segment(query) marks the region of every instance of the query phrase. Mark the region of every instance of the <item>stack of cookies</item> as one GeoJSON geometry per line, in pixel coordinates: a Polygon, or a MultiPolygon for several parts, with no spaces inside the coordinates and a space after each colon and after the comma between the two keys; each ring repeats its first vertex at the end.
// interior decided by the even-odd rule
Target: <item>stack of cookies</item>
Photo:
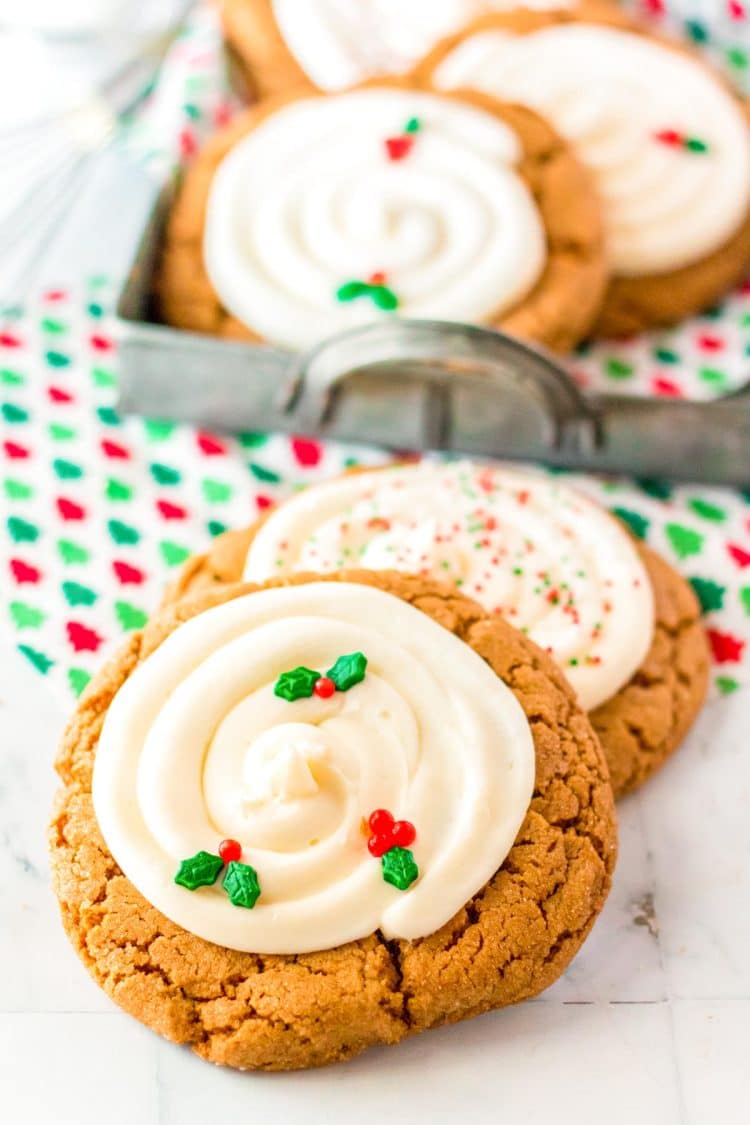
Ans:
{"type": "MultiPolygon", "coordinates": [[[[558,477],[511,467],[424,461],[353,473],[297,493],[253,527],[221,535],[208,554],[189,561],[156,615],[91,682],[65,735],[57,766],[62,782],[50,828],[54,881],[67,934],[91,974],[118,1004],[156,1031],[220,1065],[272,1070],[317,1066],[537,995],[558,978],[587,937],[609,893],[616,853],[615,800],[648,780],[683,740],[705,698],[709,656],[692,587],[617,521],[558,477]]],[[[477,321],[564,351],[592,332],[625,332],[674,320],[716,300],[750,261],[750,136],[745,108],[701,61],[682,48],[648,35],[609,3],[512,8],[485,0],[425,4],[400,0],[225,0],[226,35],[258,98],[246,114],[208,145],[187,173],[167,228],[157,292],[164,319],[179,327],[302,349],[351,324],[397,315],[477,321]]]]}
{"type": "Polygon", "coordinates": [[[207,555],[190,559],[157,614],[88,685],[66,734],[56,765],[62,781],[50,826],[53,879],[68,937],[94,978],[117,1003],[148,1026],[215,1063],[241,1068],[277,1070],[323,1065],[422,1031],[533,997],[555,981],[586,939],[609,893],[616,854],[615,798],[643,783],[680,744],[704,700],[709,657],[692,588],[609,514],[555,476],[504,466],[424,461],[352,473],[298,493],[249,529],[224,534],[207,555]]]}
{"type": "Polygon", "coordinates": [[[505,0],[359,0],[225,0],[223,10],[228,41],[256,98],[252,106],[204,149],[187,173],[166,230],[156,295],[162,318],[177,327],[301,349],[352,325],[396,315],[470,321],[493,326],[564,352],[592,334],[624,335],[676,321],[715,304],[750,265],[750,127],[746,106],[695,52],[644,30],[609,0],[532,2],[522,9],[505,0]]]}

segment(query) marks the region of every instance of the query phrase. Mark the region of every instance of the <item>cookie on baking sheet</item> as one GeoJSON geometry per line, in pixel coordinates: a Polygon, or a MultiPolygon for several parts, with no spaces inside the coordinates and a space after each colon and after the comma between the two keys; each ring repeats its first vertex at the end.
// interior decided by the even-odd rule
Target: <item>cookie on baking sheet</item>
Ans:
{"type": "Polygon", "coordinates": [[[597,315],[606,282],[600,209],[590,178],[565,145],[533,111],[501,104],[481,94],[438,94],[394,79],[338,94],[324,95],[312,90],[261,103],[210,142],[187,173],[167,226],[156,288],[162,317],[178,327],[303,349],[336,332],[362,323],[399,316],[476,321],[564,351],[586,334],[597,315]]]}
{"type": "Polygon", "coordinates": [[[603,203],[612,279],[597,327],[597,333],[622,335],[678,320],[713,304],[744,275],[750,261],[750,123],[746,105],[731,93],[724,80],[692,51],[645,31],[614,6],[582,3],[573,9],[551,13],[520,10],[483,17],[441,43],[419,67],[419,74],[445,90],[470,86],[533,107],[550,120],[595,175],[603,203]]]}
{"type": "Polygon", "coordinates": [[[219,537],[208,555],[189,561],[167,599],[171,600],[211,585],[291,574],[298,570],[330,571],[353,565],[392,569],[439,577],[525,631],[557,661],[567,675],[602,742],[617,797],[643,783],[680,744],[703,703],[708,686],[709,656],[697,600],[690,584],[601,507],[557,478],[529,470],[461,462],[443,464],[426,462],[358,472],[298,492],[252,530],[219,537]]]}
{"type": "Polygon", "coordinates": [[[553,662],[517,631],[449,587],[403,574],[355,571],[204,591],[162,612],[88,685],[56,761],[64,785],[57,799],[50,832],[53,879],[67,933],[90,973],[118,1004],[150,1027],[217,1063],[243,1068],[286,1069],[319,1065],[353,1056],[368,1047],[534,996],[557,978],[588,934],[608,892],[617,847],[614,807],[604,756],[588,721],[553,662]]]}
{"type": "MultiPolygon", "coordinates": [[[[261,96],[283,92],[306,82],[326,91],[339,90],[377,76],[405,73],[442,38],[485,12],[516,7],[514,0],[339,0],[221,0],[221,15],[227,43],[240,63],[253,90],[261,96]]],[[[572,6],[573,0],[524,0],[527,8],[561,8],[572,6]]]]}

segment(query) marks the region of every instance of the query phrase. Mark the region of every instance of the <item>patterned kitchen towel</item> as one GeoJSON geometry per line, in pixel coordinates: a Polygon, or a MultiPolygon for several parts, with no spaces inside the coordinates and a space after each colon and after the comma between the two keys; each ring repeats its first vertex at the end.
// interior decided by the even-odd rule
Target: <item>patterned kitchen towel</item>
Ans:
{"type": "MultiPolygon", "coordinates": [[[[126,634],[144,623],[175,567],[227,527],[245,525],[269,504],[308,482],[333,476],[353,463],[383,461],[381,451],[254,433],[228,438],[182,425],[119,418],[113,408],[118,363],[110,313],[118,281],[102,274],[75,291],[66,284],[37,296],[28,306],[5,309],[0,336],[0,611],[20,653],[71,700],[81,691],[105,653],[126,634]]],[[[722,489],[598,479],[578,474],[570,478],[612,510],[691,579],[704,609],[713,653],[715,691],[729,693],[750,680],[750,496],[722,489]]],[[[739,386],[745,379],[750,351],[750,287],[745,286],[715,310],[676,329],[614,344],[596,344],[574,359],[571,369],[579,384],[600,391],[707,398],[739,386]]],[[[232,109],[214,11],[202,9],[171,53],[147,113],[133,126],[131,139],[145,159],[169,168],[176,155],[189,160],[204,134],[228,118],[232,109]]],[[[736,25],[746,29],[745,12],[736,4],[703,40],[695,27],[690,35],[730,62],[723,36],[736,25]]],[[[697,5],[654,3],[639,3],[659,23],[672,15],[698,23],[697,5]]],[[[733,68],[745,72],[738,53],[733,68]]],[[[746,39],[737,32],[738,52],[746,39]]]]}

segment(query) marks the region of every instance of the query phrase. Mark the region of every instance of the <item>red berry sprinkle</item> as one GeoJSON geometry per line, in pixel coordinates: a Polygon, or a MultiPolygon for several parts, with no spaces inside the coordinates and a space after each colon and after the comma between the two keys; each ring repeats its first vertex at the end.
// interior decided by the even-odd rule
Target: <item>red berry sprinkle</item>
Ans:
{"type": "Polygon", "coordinates": [[[385,139],[385,145],[388,157],[391,161],[398,161],[404,159],[409,153],[413,147],[415,138],[411,135],[400,135],[385,139]]]}
{"type": "Polygon", "coordinates": [[[678,131],[674,129],[664,129],[654,133],[654,138],[661,143],[673,147],[678,147],[682,145],[683,141],[683,135],[678,131]]]}
{"type": "Polygon", "coordinates": [[[313,690],[315,695],[319,698],[324,699],[330,698],[334,693],[336,689],[334,681],[330,678],[326,676],[322,676],[315,682],[313,690]]]}
{"type": "Polygon", "coordinates": [[[406,848],[410,846],[416,838],[416,830],[413,824],[408,821],[396,821],[393,827],[392,837],[396,846],[406,848]]]}
{"type": "Polygon", "coordinates": [[[368,840],[367,846],[370,854],[378,859],[395,847],[408,848],[416,838],[416,829],[411,822],[404,820],[395,821],[391,813],[385,809],[377,809],[370,816],[367,823],[372,834],[368,840]]]}
{"type": "Polygon", "coordinates": [[[370,829],[374,834],[379,835],[392,830],[394,823],[394,819],[390,812],[384,809],[377,809],[369,816],[368,823],[370,829]]]}
{"type": "Polygon", "coordinates": [[[368,840],[367,844],[368,850],[373,857],[380,858],[389,850],[392,845],[389,836],[384,836],[372,835],[368,840]]]}
{"type": "Polygon", "coordinates": [[[220,844],[218,848],[218,854],[225,864],[238,861],[240,860],[242,853],[242,847],[240,843],[233,839],[225,839],[220,844]]]}
{"type": "Polygon", "coordinates": [[[386,274],[382,271],[375,271],[368,277],[368,284],[376,286],[381,286],[386,284],[386,274]]]}

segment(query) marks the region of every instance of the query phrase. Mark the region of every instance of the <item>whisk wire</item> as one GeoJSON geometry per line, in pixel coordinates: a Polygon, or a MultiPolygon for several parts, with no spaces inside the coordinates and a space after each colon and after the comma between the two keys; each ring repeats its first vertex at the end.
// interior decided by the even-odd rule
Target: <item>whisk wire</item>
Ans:
{"type": "Polygon", "coordinates": [[[3,264],[0,280],[0,307],[22,300],[72,204],[89,175],[93,161],[112,145],[124,121],[137,111],[149,94],[164,56],[179,34],[196,0],[183,0],[169,26],[119,64],[95,90],[61,112],[4,130],[0,134],[0,154],[15,164],[37,165],[37,172],[23,198],[0,219],[0,252],[3,264]]]}

